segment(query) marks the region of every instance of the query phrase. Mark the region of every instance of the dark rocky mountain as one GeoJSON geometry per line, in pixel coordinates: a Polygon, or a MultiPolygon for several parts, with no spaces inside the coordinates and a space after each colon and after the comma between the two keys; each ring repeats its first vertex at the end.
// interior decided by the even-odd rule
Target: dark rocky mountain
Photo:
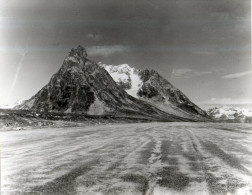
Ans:
{"type": "MultiPolygon", "coordinates": [[[[122,87],[117,84],[106,70],[87,58],[87,52],[82,46],[78,46],[76,49],[72,49],[64,61],[62,66],[56,74],[54,74],[48,84],[41,89],[37,94],[22,104],[16,107],[18,109],[27,109],[42,112],[53,112],[76,113],[82,113],[94,115],[113,114],[142,116],[147,117],[157,118],[168,121],[184,121],[189,119],[166,113],[156,107],[141,100],[133,97],[127,93],[125,91],[122,87]]],[[[148,92],[146,87],[146,90],[138,93],[142,96],[152,96],[153,91],[148,92]]],[[[147,79],[147,77],[143,72],[142,77],[147,79]]]]}
{"type": "Polygon", "coordinates": [[[175,88],[172,84],[160,75],[157,71],[145,69],[146,70],[138,70],[133,68],[126,64],[118,65],[119,66],[100,64],[99,65],[107,70],[116,82],[120,86],[125,89],[127,93],[137,98],[145,101],[151,104],[168,113],[187,118],[193,118],[208,117],[207,113],[196,105],[183,93],[179,89],[175,88]]]}

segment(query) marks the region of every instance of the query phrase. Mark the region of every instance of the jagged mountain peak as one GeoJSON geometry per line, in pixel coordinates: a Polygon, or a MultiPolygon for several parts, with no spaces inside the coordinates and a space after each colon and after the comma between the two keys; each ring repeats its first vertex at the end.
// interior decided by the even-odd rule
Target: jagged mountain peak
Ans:
{"type": "MultiPolygon", "coordinates": [[[[53,75],[48,84],[44,87],[36,94],[31,98],[16,108],[21,109],[29,109],[44,112],[65,112],[84,113],[96,115],[106,114],[110,114],[142,116],[154,118],[157,118],[168,121],[172,121],[189,120],[168,114],[149,104],[141,100],[137,99],[126,93],[124,89],[116,83],[108,72],[103,67],[88,59],[86,51],[81,45],[76,48],[71,50],[63,62],[63,64],[57,73],[53,75]]],[[[130,75],[132,85],[131,85],[129,90],[132,90],[132,86],[136,88],[135,76],[137,80],[139,79],[137,70],[125,64],[118,67],[115,73],[130,75]]]]}
{"type": "Polygon", "coordinates": [[[86,50],[83,46],[79,45],[79,46],[76,47],[78,48],[72,48],[68,55],[68,56],[72,56],[81,57],[87,58],[87,54],[86,50]]]}
{"type": "MultiPolygon", "coordinates": [[[[80,45],[78,47],[74,48],[72,48],[66,57],[64,61],[64,62],[73,61],[71,62],[81,64],[83,65],[87,59],[87,53],[85,48],[80,45]]],[[[71,68],[71,65],[75,65],[73,64],[68,64],[71,68]]]]}

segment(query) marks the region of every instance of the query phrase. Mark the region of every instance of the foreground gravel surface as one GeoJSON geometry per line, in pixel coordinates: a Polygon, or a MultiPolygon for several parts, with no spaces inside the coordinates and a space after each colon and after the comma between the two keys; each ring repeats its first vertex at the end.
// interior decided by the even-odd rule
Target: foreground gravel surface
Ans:
{"type": "Polygon", "coordinates": [[[1,131],[1,194],[103,194],[107,195],[124,194],[200,194],[252,194],[252,124],[198,123],[177,123],[149,123],[127,124],[100,125],[89,127],[83,127],[23,130],[19,131],[1,131]]]}

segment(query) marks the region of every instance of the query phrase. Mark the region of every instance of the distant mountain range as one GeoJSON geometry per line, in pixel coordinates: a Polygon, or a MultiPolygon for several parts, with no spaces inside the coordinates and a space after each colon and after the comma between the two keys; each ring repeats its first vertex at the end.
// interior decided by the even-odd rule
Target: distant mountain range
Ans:
{"type": "Polygon", "coordinates": [[[232,122],[243,122],[252,123],[252,109],[251,105],[217,105],[219,106],[214,106],[209,108],[207,111],[210,116],[217,120],[227,121],[232,122]]]}
{"type": "Polygon", "coordinates": [[[193,103],[179,90],[172,85],[154,70],[138,70],[125,64],[116,66],[102,64],[98,64],[88,59],[86,50],[81,45],[76,48],[71,50],[67,56],[58,72],[54,74],[47,85],[43,87],[40,91],[28,100],[21,104],[15,107],[15,109],[25,109],[45,112],[83,113],[93,115],[102,115],[106,114],[115,115],[125,115],[149,117],[169,121],[190,121],[209,120],[207,113],[193,103]]]}
{"type": "Polygon", "coordinates": [[[18,100],[13,103],[11,104],[6,104],[0,105],[0,109],[11,109],[18,106],[19,105],[25,102],[23,101],[25,100],[18,100]]]}

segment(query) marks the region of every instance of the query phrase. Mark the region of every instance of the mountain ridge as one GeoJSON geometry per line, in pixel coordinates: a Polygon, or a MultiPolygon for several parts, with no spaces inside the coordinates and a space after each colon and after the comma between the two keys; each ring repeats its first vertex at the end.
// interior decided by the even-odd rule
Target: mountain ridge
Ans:
{"type": "Polygon", "coordinates": [[[63,64],[60,68],[52,77],[47,85],[46,85],[38,92],[28,100],[14,108],[19,109],[28,109],[43,112],[49,112],[82,113],[94,115],[112,114],[129,115],[140,115],[148,117],[161,118],[170,121],[188,121],[193,120],[191,117],[179,116],[173,113],[168,113],[158,108],[153,104],[147,102],[133,96],[124,90],[125,86],[118,85],[107,71],[102,67],[88,58],[86,50],[81,45],[76,48],[71,50],[64,60],[63,64]]]}
{"type": "Polygon", "coordinates": [[[117,84],[124,88],[130,95],[154,105],[160,109],[166,112],[176,114],[186,114],[188,118],[192,116],[189,115],[195,115],[207,116],[207,113],[191,101],[189,99],[185,94],[175,87],[168,81],[163,77],[156,71],[147,69],[141,70],[131,67],[127,64],[115,65],[108,65],[99,63],[99,65],[107,70],[110,74],[117,84]]]}
{"type": "Polygon", "coordinates": [[[252,121],[252,108],[251,108],[248,106],[244,107],[237,105],[222,105],[216,106],[215,104],[215,106],[208,108],[207,111],[209,115],[210,116],[216,120],[225,121],[235,122],[244,123],[251,123],[252,121]]]}

